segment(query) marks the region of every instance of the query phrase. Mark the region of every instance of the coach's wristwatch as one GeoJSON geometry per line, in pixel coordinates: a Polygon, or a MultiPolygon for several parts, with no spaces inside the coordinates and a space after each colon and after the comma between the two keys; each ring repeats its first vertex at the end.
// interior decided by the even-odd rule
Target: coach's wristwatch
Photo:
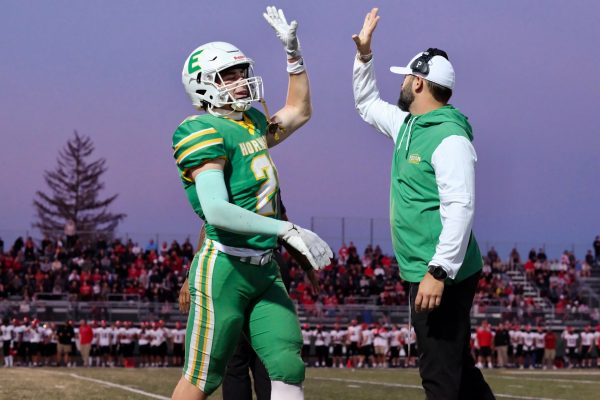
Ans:
{"type": "Polygon", "coordinates": [[[444,281],[448,276],[447,272],[440,266],[435,265],[431,265],[428,267],[428,271],[436,280],[443,281],[444,281]]]}

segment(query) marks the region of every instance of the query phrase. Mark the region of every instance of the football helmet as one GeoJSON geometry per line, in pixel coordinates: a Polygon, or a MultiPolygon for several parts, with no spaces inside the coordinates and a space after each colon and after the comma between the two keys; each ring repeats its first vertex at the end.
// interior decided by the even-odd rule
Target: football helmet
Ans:
{"type": "Polygon", "coordinates": [[[213,108],[221,108],[229,104],[236,111],[245,111],[249,109],[253,101],[258,101],[262,98],[263,88],[261,77],[253,76],[253,60],[245,56],[237,47],[225,42],[210,42],[195,49],[186,59],[182,72],[182,82],[186,92],[192,101],[193,106],[199,109],[206,108],[210,113],[213,108]],[[222,80],[221,75],[223,71],[232,67],[245,68],[245,77],[230,84],[221,85],[222,80]],[[245,87],[248,93],[247,97],[236,99],[232,94],[237,88],[245,87]]]}

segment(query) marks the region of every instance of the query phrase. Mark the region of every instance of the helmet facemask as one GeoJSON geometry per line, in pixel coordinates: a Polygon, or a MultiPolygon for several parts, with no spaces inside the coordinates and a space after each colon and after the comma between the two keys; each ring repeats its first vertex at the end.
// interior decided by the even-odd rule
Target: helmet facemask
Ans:
{"type": "Polygon", "coordinates": [[[205,87],[207,86],[211,87],[212,96],[210,97],[211,101],[207,101],[207,93],[203,93],[204,101],[208,104],[207,108],[209,111],[213,108],[222,108],[228,105],[235,111],[245,111],[249,109],[253,101],[260,101],[263,96],[263,86],[261,77],[254,76],[252,66],[247,64],[230,66],[220,71],[203,72],[198,75],[198,83],[205,87]],[[224,85],[217,82],[223,82],[221,73],[228,69],[241,67],[245,65],[245,77],[234,82],[224,85]],[[248,95],[243,98],[236,98],[234,94],[238,88],[246,88],[248,95]]]}

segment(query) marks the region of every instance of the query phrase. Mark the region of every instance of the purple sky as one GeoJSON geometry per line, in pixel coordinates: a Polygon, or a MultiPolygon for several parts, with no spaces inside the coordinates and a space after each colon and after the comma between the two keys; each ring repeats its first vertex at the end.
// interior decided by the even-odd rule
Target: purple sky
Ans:
{"type": "MultiPolygon", "coordinates": [[[[283,49],[260,14],[270,2],[258,1],[39,1],[4,1],[0,15],[0,141],[0,235],[6,238],[30,228],[34,214],[32,201],[35,190],[44,189],[43,170],[54,168],[57,152],[76,129],[96,142],[96,156],[108,159],[105,195],[120,193],[112,209],[129,214],[119,230],[141,240],[158,231],[165,238],[197,233],[199,222],[187,204],[170,151],[171,134],[181,120],[194,112],[180,84],[180,68],[190,51],[204,42],[219,40],[233,42],[256,62],[256,72],[264,79],[266,95],[272,113],[283,104],[287,82],[283,49]]],[[[554,254],[573,243],[580,257],[600,230],[600,186],[598,176],[600,161],[600,127],[592,121],[600,100],[599,1],[530,1],[516,0],[499,2],[465,1],[385,1],[376,3],[382,16],[374,41],[376,69],[382,97],[395,104],[401,79],[387,70],[390,65],[404,65],[417,52],[432,46],[446,49],[455,67],[458,81],[452,103],[471,118],[478,155],[476,233],[484,250],[488,242],[504,248],[518,241],[522,250],[546,243],[554,254]]],[[[285,202],[293,221],[309,226],[311,216],[387,218],[391,143],[362,122],[354,109],[351,88],[352,63],[355,50],[351,35],[358,32],[370,4],[364,1],[333,0],[327,1],[279,2],[289,19],[299,20],[299,35],[310,74],[314,109],[313,120],[272,153],[279,170],[285,202]]],[[[334,220],[317,220],[316,228],[335,243],[334,233],[340,230],[334,220]]],[[[386,242],[386,230],[378,221],[375,228],[377,241],[386,242]]],[[[369,226],[353,219],[355,232],[369,226]]]]}

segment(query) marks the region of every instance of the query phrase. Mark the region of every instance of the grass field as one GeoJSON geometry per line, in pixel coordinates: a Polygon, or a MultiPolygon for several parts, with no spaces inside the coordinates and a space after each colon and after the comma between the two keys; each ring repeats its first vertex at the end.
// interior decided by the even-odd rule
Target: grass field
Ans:
{"type": "MultiPolygon", "coordinates": [[[[180,368],[148,369],[100,369],[94,368],[44,369],[15,368],[11,369],[0,369],[0,399],[89,400],[112,399],[168,399],[180,375],[180,368]]],[[[308,369],[305,387],[306,399],[383,400],[399,399],[408,400],[422,400],[424,396],[416,370],[366,370],[308,369]]],[[[483,371],[498,399],[559,400],[595,400],[600,398],[600,373],[595,371],[554,371],[550,372],[534,371],[496,371],[483,371]]],[[[210,399],[221,399],[219,391],[210,399]]]]}

